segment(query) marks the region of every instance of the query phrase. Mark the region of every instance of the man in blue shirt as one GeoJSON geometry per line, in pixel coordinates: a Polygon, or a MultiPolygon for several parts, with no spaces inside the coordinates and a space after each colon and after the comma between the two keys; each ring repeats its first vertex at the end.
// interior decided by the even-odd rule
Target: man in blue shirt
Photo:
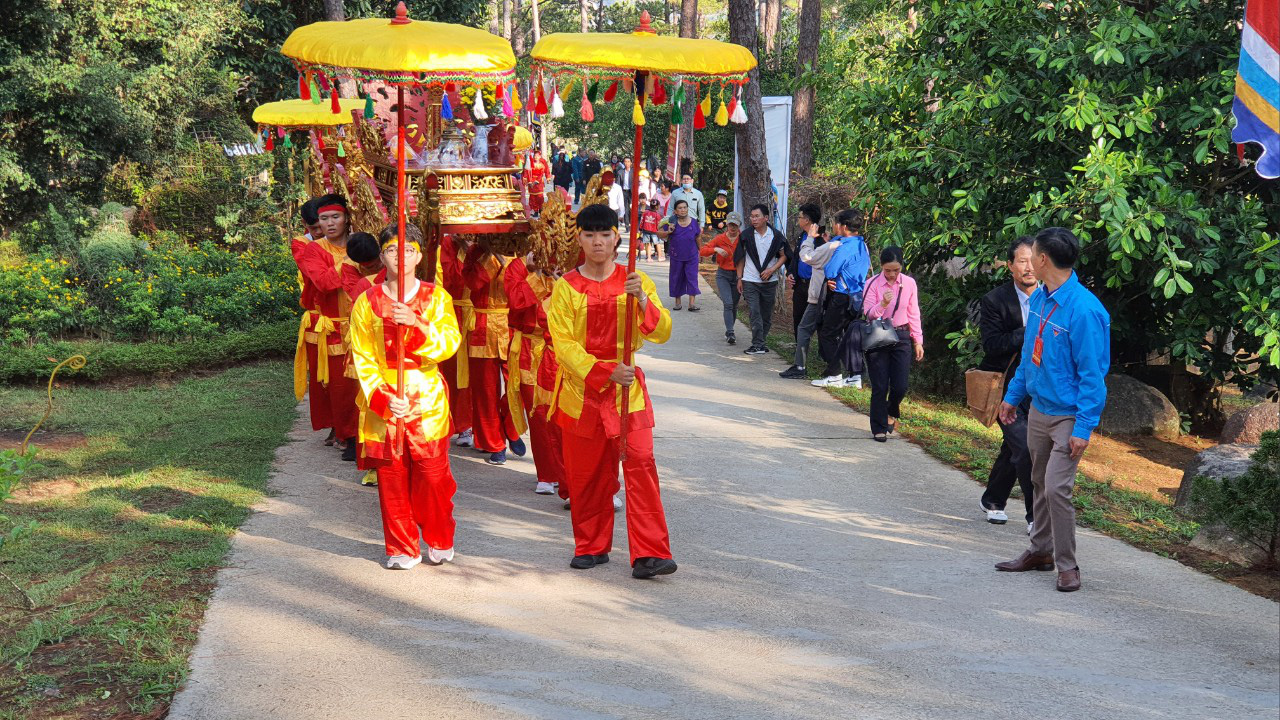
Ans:
{"type": "Polygon", "coordinates": [[[587,157],[585,149],[579,146],[576,155],[571,159],[572,177],[574,184],[574,204],[578,203],[582,194],[585,190],[585,185],[588,178],[584,176],[587,157]]]}
{"type": "Polygon", "coordinates": [[[870,257],[865,241],[861,234],[864,220],[862,211],[847,208],[836,216],[833,241],[839,240],[840,244],[824,267],[824,275],[830,291],[822,316],[822,324],[819,334],[819,352],[828,367],[821,378],[812,381],[812,385],[820,387],[835,387],[842,386],[861,387],[861,376],[857,373],[846,380],[840,348],[844,334],[851,320],[861,315],[863,289],[870,269],[870,257]]]}
{"type": "Polygon", "coordinates": [[[1034,239],[1032,269],[1043,285],[1031,295],[1020,364],[1008,387],[1000,412],[1001,423],[1013,423],[1017,406],[1027,395],[1032,399],[1027,424],[1027,442],[1032,462],[1034,528],[1030,536],[1031,548],[1015,560],[996,564],[996,570],[1011,572],[1058,569],[1057,589],[1066,593],[1080,589],[1080,574],[1075,555],[1075,515],[1071,497],[1078,464],[1100,419],[1107,393],[1105,379],[1110,364],[1109,315],[1098,299],[1080,283],[1073,269],[1080,252],[1078,240],[1068,229],[1053,227],[1040,231],[1034,239]]]}

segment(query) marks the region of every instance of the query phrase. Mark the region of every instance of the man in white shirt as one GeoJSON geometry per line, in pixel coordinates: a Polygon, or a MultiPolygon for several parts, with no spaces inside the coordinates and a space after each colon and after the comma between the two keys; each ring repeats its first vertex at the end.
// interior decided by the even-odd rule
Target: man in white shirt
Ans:
{"type": "Polygon", "coordinates": [[[702,193],[693,187],[693,176],[686,172],[682,177],[682,185],[671,194],[671,202],[682,199],[688,203],[689,209],[689,216],[695,220],[700,228],[706,226],[706,202],[702,193]]]}
{"type": "Polygon", "coordinates": [[[770,329],[778,284],[778,270],[784,266],[787,258],[787,247],[784,236],[768,224],[768,207],[762,204],[751,207],[749,215],[752,232],[745,235],[739,240],[735,260],[740,292],[746,301],[749,312],[752,332],[752,344],[743,353],[751,355],[760,355],[768,352],[765,342],[770,329]]]}

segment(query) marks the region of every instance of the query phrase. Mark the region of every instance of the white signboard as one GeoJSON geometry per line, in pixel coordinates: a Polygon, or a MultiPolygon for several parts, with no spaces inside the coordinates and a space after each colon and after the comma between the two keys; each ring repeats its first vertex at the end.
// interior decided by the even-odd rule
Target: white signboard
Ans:
{"type": "MultiPolygon", "coordinates": [[[[762,98],[763,114],[765,129],[766,152],[770,169],[771,180],[777,193],[777,216],[772,220],[776,227],[785,231],[786,222],[790,168],[790,143],[792,112],[792,96],[771,96],[762,98]]],[[[734,200],[734,208],[746,215],[746,210],[743,206],[739,190],[736,144],[735,137],[734,200]]]]}

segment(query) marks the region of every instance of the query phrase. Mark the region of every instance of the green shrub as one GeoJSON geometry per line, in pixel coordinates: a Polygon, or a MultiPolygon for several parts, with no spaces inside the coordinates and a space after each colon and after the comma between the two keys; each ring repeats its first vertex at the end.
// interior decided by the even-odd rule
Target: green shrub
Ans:
{"type": "Polygon", "coordinates": [[[86,275],[97,278],[103,277],[117,267],[133,263],[137,258],[137,249],[134,238],[120,220],[101,227],[91,236],[79,253],[81,265],[86,275]]]}
{"type": "Polygon", "coordinates": [[[1280,432],[1270,431],[1262,434],[1260,447],[1252,456],[1252,463],[1247,473],[1235,479],[1199,477],[1195,479],[1191,499],[1193,512],[1205,523],[1222,523],[1241,540],[1259,548],[1267,554],[1267,562],[1274,567],[1277,562],[1277,552],[1280,548],[1280,432]]]}
{"type": "Polygon", "coordinates": [[[7,348],[0,356],[0,383],[38,383],[46,381],[54,365],[50,358],[62,359],[75,354],[85,355],[90,361],[84,368],[72,374],[59,374],[60,381],[100,381],[133,376],[164,375],[205,369],[249,361],[292,356],[296,344],[298,321],[293,318],[263,324],[244,331],[234,331],[216,334],[208,339],[168,343],[160,342],[121,343],[96,341],[59,341],[7,348]]]}
{"type": "Polygon", "coordinates": [[[101,312],[91,304],[80,279],[67,261],[39,255],[26,257],[15,266],[0,268],[0,307],[6,310],[0,316],[0,339],[7,343],[19,343],[33,341],[46,341],[85,327],[92,327],[101,321],[101,312]]]}
{"type": "Polygon", "coordinates": [[[73,257],[78,254],[81,246],[81,238],[86,232],[90,224],[86,215],[77,208],[59,208],[50,203],[44,216],[29,222],[17,228],[13,234],[21,249],[28,254],[49,253],[66,257],[73,257]]]}

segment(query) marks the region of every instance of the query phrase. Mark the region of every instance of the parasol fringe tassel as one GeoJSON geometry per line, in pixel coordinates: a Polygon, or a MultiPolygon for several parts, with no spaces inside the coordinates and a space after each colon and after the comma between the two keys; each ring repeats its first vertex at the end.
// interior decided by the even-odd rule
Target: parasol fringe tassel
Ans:
{"type": "Polygon", "coordinates": [[[265,141],[265,150],[269,152],[274,150],[275,146],[274,142],[274,138],[271,132],[268,130],[265,141]]]}
{"type": "Polygon", "coordinates": [[[748,119],[745,110],[745,105],[741,100],[742,90],[740,86],[737,92],[737,96],[733,98],[731,105],[732,109],[730,115],[731,122],[738,124],[745,124],[748,119]]]}
{"type": "Polygon", "coordinates": [[[550,112],[542,82],[537,82],[537,89],[534,107],[534,112],[538,115],[547,116],[550,112]]]}
{"type": "Polygon", "coordinates": [[[524,107],[523,103],[522,103],[518,92],[515,86],[513,85],[510,95],[513,110],[518,111],[524,107]]]}
{"type": "Polygon", "coordinates": [[[716,125],[723,127],[727,125],[729,121],[729,114],[723,98],[722,92],[719,97],[719,106],[714,118],[716,125]]]}
{"type": "Polygon", "coordinates": [[[314,78],[310,82],[310,99],[313,104],[320,104],[322,100],[322,97],[318,86],[314,78]]]}
{"type": "Polygon", "coordinates": [[[582,103],[580,109],[580,116],[584,122],[594,122],[594,110],[591,102],[589,98],[589,93],[584,83],[582,103]]]}
{"type": "Polygon", "coordinates": [[[706,128],[706,116],[704,112],[702,103],[698,103],[695,107],[694,128],[696,130],[701,130],[706,128]]]}
{"type": "Polygon", "coordinates": [[[483,87],[476,87],[476,94],[475,101],[472,108],[472,119],[475,121],[482,121],[488,119],[483,102],[483,87]]]}
{"type": "Polygon", "coordinates": [[[591,103],[596,103],[598,95],[599,83],[597,82],[592,82],[588,91],[588,97],[591,103]]]}
{"type": "Polygon", "coordinates": [[[564,111],[563,102],[557,88],[553,87],[553,92],[550,115],[553,119],[557,119],[563,117],[565,113],[564,111]]]}
{"type": "Polygon", "coordinates": [[[668,98],[663,83],[655,78],[652,96],[653,103],[656,105],[662,105],[666,104],[668,98]]]}
{"type": "Polygon", "coordinates": [[[370,94],[366,96],[363,114],[365,120],[372,120],[374,117],[374,103],[373,96],[370,94]]]}
{"type": "Polygon", "coordinates": [[[645,125],[645,116],[638,97],[634,100],[632,116],[633,125],[639,127],[645,125]]]}
{"type": "Polygon", "coordinates": [[[700,109],[704,117],[710,117],[712,112],[712,102],[711,93],[708,91],[707,95],[699,102],[700,109]]]}
{"type": "Polygon", "coordinates": [[[444,93],[441,97],[441,116],[443,120],[453,120],[454,116],[451,103],[448,94],[444,93]]]}
{"type": "Polygon", "coordinates": [[[341,114],[341,106],[337,88],[335,83],[332,89],[331,96],[331,112],[334,114],[341,114]]]}
{"type": "Polygon", "coordinates": [[[310,100],[311,98],[309,84],[304,74],[300,73],[298,79],[299,97],[303,100],[310,100]]]}
{"type": "Polygon", "coordinates": [[[618,89],[618,82],[616,79],[606,91],[604,95],[604,102],[611,102],[615,99],[618,89]]]}

